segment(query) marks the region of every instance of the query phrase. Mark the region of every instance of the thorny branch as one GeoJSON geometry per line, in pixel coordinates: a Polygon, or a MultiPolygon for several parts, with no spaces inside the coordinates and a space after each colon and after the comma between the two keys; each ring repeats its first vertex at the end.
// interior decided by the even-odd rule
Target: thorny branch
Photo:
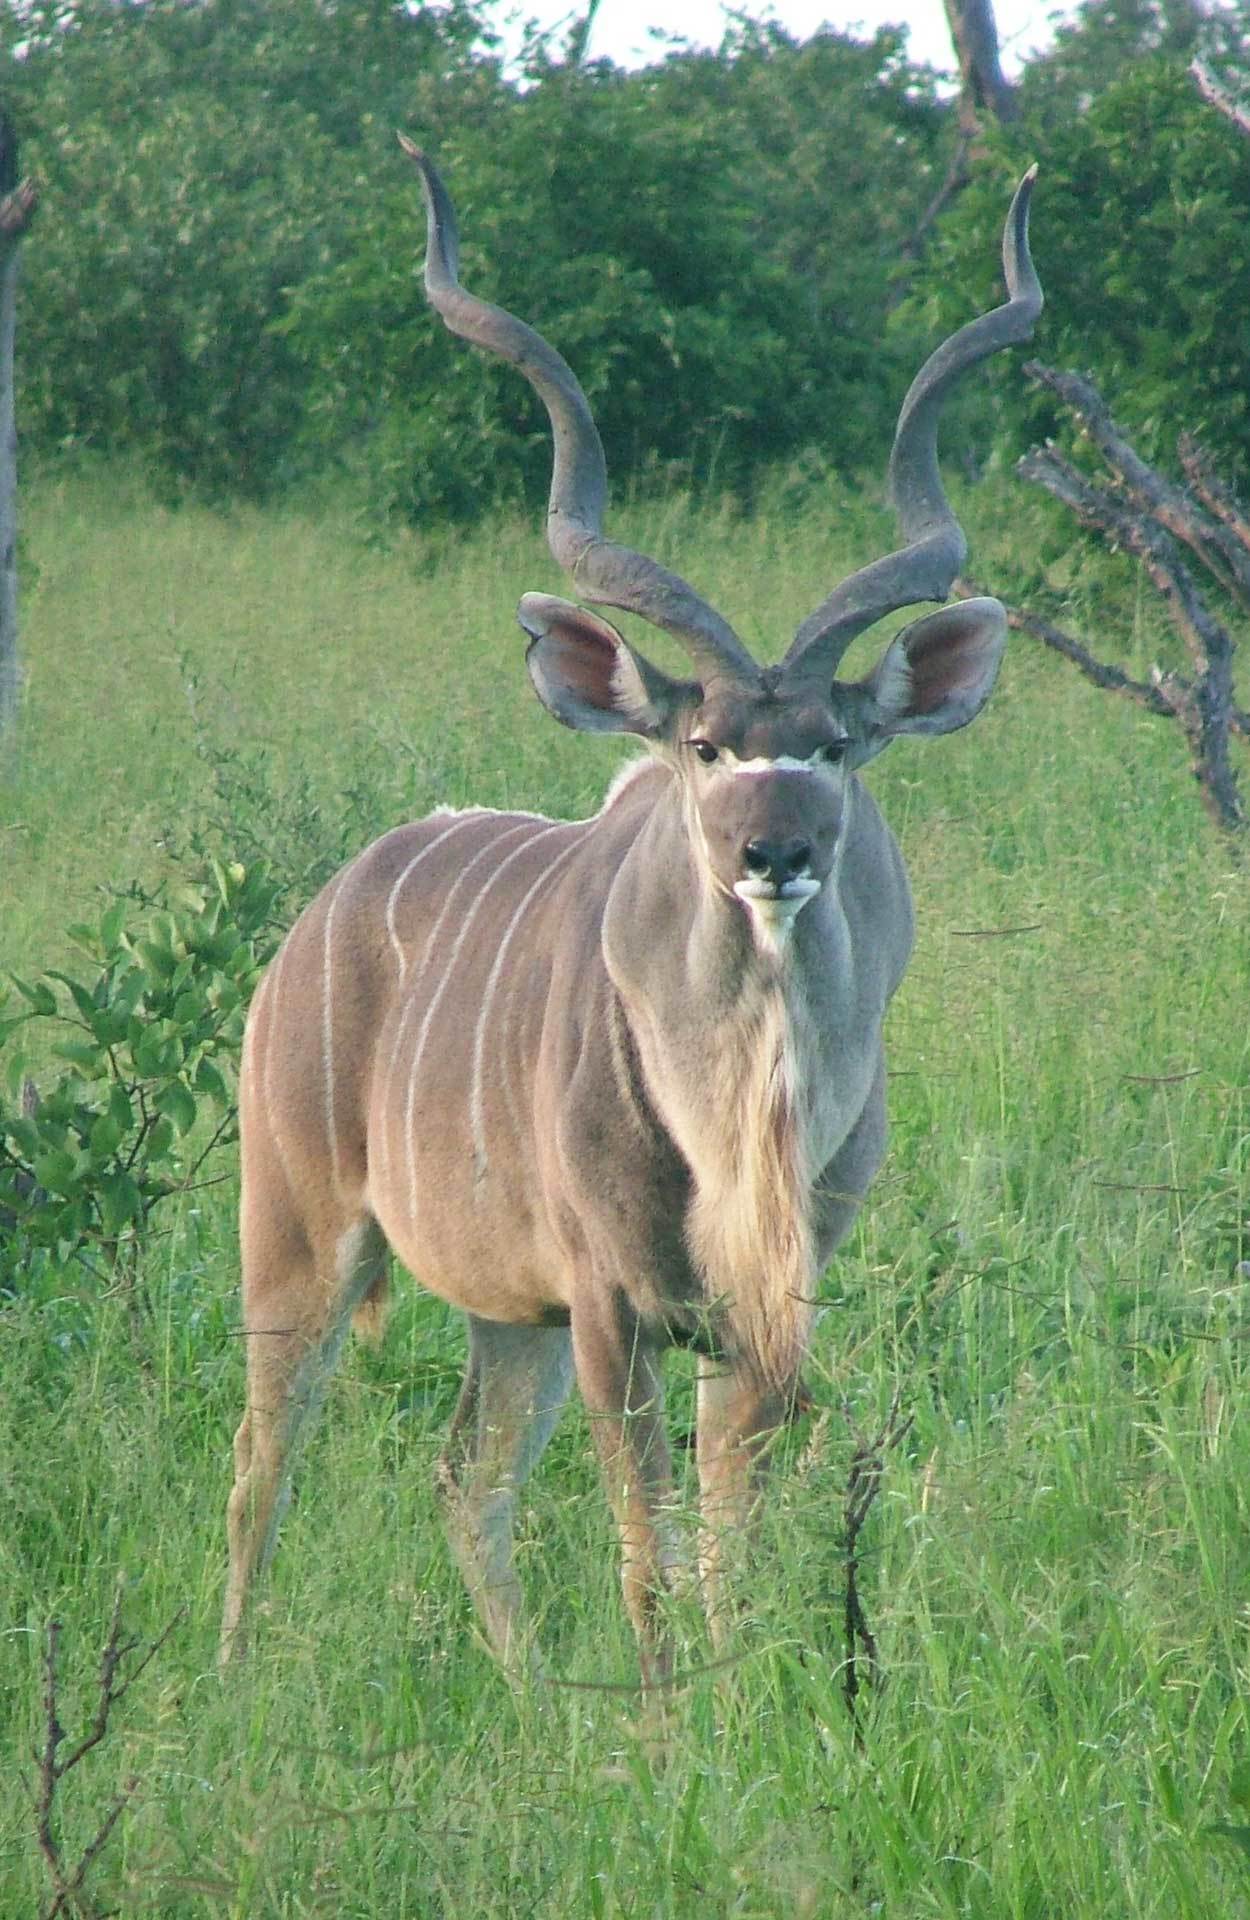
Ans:
{"type": "Polygon", "coordinates": [[[856,1444],[848,1470],[844,1509],[844,1628],[846,1651],[843,1691],[859,1739],[857,1701],[861,1683],[856,1649],[862,1648],[869,1675],[874,1678],[879,1674],[878,1650],[859,1596],[860,1535],[881,1486],[887,1453],[899,1446],[912,1426],[914,1415],[901,1416],[901,1390],[896,1387],[886,1416],[875,1434],[868,1438],[857,1430],[848,1405],[843,1411],[856,1444]]]}
{"type": "Polygon", "coordinates": [[[54,1618],[47,1623],[44,1662],[44,1734],[42,1747],[33,1756],[39,1771],[34,1796],[37,1840],[55,1890],[52,1900],[42,1911],[41,1920],[55,1920],[64,1913],[90,1920],[98,1911],[84,1889],[88,1875],[140,1781],[138,1775],[128,1776],[107,1807],[74,1868],[67,1867],[55,1828],[56,1795],[61,1781],[106,1737],[111,1715],[184,1618],[186,1609],[179,1610],[138,1661],[123,1672],[124,1663],[142,1645],[138,1637],[125,1635],[122,1618],[123,1587],[119,1581],[107,1638],[100,1655],[95,1712],[87,1731],[66,1753],[60,1752],[67,1733],[58,1716],[58,1662],[62,1624],[54,1618]]]}

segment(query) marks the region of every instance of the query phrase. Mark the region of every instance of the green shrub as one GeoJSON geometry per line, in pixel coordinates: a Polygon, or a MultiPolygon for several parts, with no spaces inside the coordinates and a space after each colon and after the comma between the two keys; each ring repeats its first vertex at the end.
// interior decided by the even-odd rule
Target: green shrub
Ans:
{"type": "Polygon", "coordinates": [[[157,1206],[194,1186],[212,1151],[235,1136],[235,1074],[248,998],[276,940],[270,921],[277,888],[264,869],[211,861],[188,880],[171,883],[154,896],[135,890],[111,903],[94,926],[76,926],[70,934],[88,965],[77,973],[50,971],[31,981],[15,977],[0,1004],[0,1050],[7,1054],[0,1100],[0,1289],[19,1292],[35,1268],[98,1255],[107,1269],[142,1240],[157,1206]],[[33,1098],[25,1091],[33,1057],[51,1061],[51,1075],[33,1098]]]}

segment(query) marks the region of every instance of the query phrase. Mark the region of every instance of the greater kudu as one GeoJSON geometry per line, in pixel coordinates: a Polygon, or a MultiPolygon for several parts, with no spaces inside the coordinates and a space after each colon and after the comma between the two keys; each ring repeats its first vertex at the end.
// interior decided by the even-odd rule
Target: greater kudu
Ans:
{"type": "Polygon", "coordinates": [[[387,1249],[468,1319],[468,1370],[439,1473],[454,1549],[494,1648],[514,1668],[529,1660],[510,1533],[517,1490],[539,1458],[575,1375],[593,1426],[622,1540],[624,1590],[648,1683],[663,1679],[670,1659],[656,1604],[673,1566],[667,1521],[672,1494],[659,1358],[674,1341],[697,1347],[701,1573],[715,1634],[723,1623],[721,1538],[752,1506],[768,1438],[793,1410],[817,1275],[854,1220],[886,1141],[882,1018],[910,955],[912,916],[900,850],[856,773],[899,733],[945,733],[973,719],[993,687],[1005,635],[1004,609],[990,598],[950,605],[906,627],[863,680],[837,682],[834,669],[851,639],[891,610],[946,597],[966,547],[937,472],[936,430],[943,397],[966,368],[1029,336],[1042,303],[1026,240],[1031,173],[1013,199],[1003,245],[1009,302],[964,326],[932,355],[904,400],[889,470],[904,547],[851,575],[802,625],[780,665],[759,668],[727,622],[674,573],[602,537],[606,464],[586,398],[564,360],[528,326],[459,286],[454,210],[431,162],[405,140],[422,177],[428,218],[426,293],[451,330],[520,368],[545,403],[554,435],[549,544],[584,599],[634,612],[678,638],[693,663],[690,679],[670,679],[597,615],[550,595],[525,595],[518,611],[539,700],[570,728],[640,736],[650,751],[616,780],[595,817],[570,823],[521,812],[445,811],[388,833],[354,860],[303,913],[263,979],[250,1014],[241,1075],[243,1297],[249,1404],[236,1438],[223,1656],[235,1645],[249,1584],[273,1545],[295,1442],[351,1320],[374,1319],[387,1285],[387,1249]]]}

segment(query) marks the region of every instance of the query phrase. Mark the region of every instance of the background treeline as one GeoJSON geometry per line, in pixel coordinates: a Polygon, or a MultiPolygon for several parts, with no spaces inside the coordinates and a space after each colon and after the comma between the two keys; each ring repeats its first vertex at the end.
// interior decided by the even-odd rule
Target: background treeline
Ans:
{"type": "MultiPolygon", "coordinates": [[[[852,470],[880,461],[905,381],[934,334],[996,297],[996,244],[1009,180],[1036,156],[1045,172],[1034,241],[1049,300],[1044,355],[1095,370],[1147,454],[1167,449],[1187,424],[1236,479],[1250,468],[1250,144],[1200,100],[1186,67],[1197,50],[1231,73],[1250,32],[1246,0],[1204,23],[1182,0],[1093,0],[1019,82],[1015,120],[982,133],[966,188],[927,221],[961,136],[954,99],[890,31],[866,41],[828,32],[800,45],[775,26],[738,25],[716,55],[677,51],[640,73],[575,59],[563,42],[534,42],[519,73],[500,60],[489,0],[407,9],[379,0],[77,1],[7,10],[0,25],[5,100],[45,199],[25,256],[20,345],[20,428],[31,450],[86,449],[139,456],[172,492],[261,497],[324,475],[351,475],[374,510],[422,522],[480,512],[502,496],[541,492],[548,466],[546,426],[524,383],[485,360],[464,380],[457,348],[425,312],[414,277],[424,240],[414,181],[393,140],[402,125],[436,152],[453,186],[465,234],[465,279],[533,320],[563,348],[591,393],[617,479],[674,479],[746,493],[763,463],[852,470]]],[[[1055,426],[1043,398],[997,368],[990,386],[1015,446],[1055,426]]]]}

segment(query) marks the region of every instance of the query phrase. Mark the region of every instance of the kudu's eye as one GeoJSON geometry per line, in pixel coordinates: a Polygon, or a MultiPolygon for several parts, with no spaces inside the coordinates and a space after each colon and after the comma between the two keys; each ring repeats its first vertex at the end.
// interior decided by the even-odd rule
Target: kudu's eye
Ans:
{"type": "Polygon", "coordinates": [[[719,749],[710,741],[703,739],[694,739],[687,742],[703,764],[708,765],[715,763],[719,758],[719,749]]]}
{"type": "Polygon", "coordinates": [[[845,755],[849,744],[849,736],[833,741],[827,742],[818,749],[818,754],[821,761],[827,764],[839,764],[845,755]]]}

